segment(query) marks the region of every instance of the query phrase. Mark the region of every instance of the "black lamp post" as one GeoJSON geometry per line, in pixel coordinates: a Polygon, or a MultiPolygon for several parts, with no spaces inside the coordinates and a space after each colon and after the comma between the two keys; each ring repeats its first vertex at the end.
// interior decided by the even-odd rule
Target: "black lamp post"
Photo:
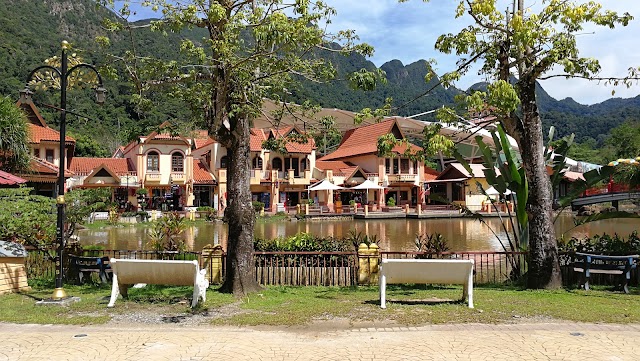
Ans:
{"type": "Polygon", "coordinates": [[[61,113],[60,118],[60,157],[57,196],[56,200],[57,208],[57,220],[56,237],[57,247],[55,289],[51,299],[58,300],[68,297],[63,287],[63,256],[65,245],[64,233],[65,213],[65,180],[64,173],[66,166],[65,162],[66,124],[66,100],[69,75],[79,68],[86,68],[92,70],[97,75],[98,81],[98,85],[95,89],[96,95],[96,103],[103,104],[106,97],[106,89],[104,88],[101,76],[95,67],[91,65],[82,63],[68,68],[67,50],[70,44],[66,41],[62,41],[62,61],[60,69],[48,65],[40,66],[31,71],[27,79],[26,88],[21,92],[24,96],[28,96],[31,92],[29,88],[29,83],[37,72],[45,69],[50,70],[59,76],[60,80],[60,109],[61,113]]]}

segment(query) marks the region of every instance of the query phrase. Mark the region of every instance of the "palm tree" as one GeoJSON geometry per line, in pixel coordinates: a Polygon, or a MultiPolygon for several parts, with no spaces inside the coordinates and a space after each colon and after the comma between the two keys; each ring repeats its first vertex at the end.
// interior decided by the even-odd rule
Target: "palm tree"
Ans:
{"type": "Polygon", "coordinates": [[[7,97],[0,97],[0,169],[7,171],[18,171],[27,169],[29,162],[29,153],[28,142],[29,138],[27,120],[23,112],[16,106],[12,100],[7,97]]]}

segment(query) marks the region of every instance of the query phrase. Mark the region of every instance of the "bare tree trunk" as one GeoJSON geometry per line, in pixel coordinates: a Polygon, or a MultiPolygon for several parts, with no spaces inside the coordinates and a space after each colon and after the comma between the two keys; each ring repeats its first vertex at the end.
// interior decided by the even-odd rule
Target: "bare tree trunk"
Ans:
{"type": "Polygon", "coordinates": [[[225,135],[229,160],[227,184],[228,205],[225,211],[225,217],[228,221],[229,230],[225,281],[220,289],[221,292],[232,293],[236,296],[242,296],[261,289],[255,278],[255,264],[253,258],[253,239],[255,220],[255,212],[252,205],[250,187],[250,170],[249,119],[245,117],[240,117],[230,133],[225,135]]]}
{"type": "Polygon", "coordinates": [[[535,79],[525,78],[518,82],[518,92],[522,105],[523,121],[524,125],[521,140],[521,154],[529,186],[529,195],[527,205],[529,221],[529,260],[527,284],[527,288],[543,288],[554,289],[562,286],[558,254],[552,215],[552,199],[550,179],[547,173],[543,152],[544,146],[542,134],[542,125],[537,106],[535,94],[535,79]]]}

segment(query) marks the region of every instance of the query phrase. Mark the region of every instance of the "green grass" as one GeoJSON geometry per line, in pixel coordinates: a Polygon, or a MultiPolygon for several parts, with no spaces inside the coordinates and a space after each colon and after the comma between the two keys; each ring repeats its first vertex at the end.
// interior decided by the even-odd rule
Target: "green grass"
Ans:
{"type": "Polygon", "coordinates": [[[106,308],[110,292],[108,285],[64,286],[70,295],[81,297],[81,301],[66,308],[57,306],[36,306],[35,301],[51,296],[52,285],[34,284],[34,290],[24,294],[9,294],[0,296],[0,322],[51,324],[103,324],[116,316],[138,314],[178,318],[198,315],[203,316],[201,322],[219,325],[255,325],[296,326],[324,320],[339,321],[348,325],[371,322],[383,322],[389,325],[416,325],[450,323],[497,323],[549,321],[565,320],[579,322],[612,323],[640,323],[640,288],[633,288],[629,295],[600,288],[590,291],[574,290],[525,290],[501,285],[476,287],[474,292],[475,310],[458,301],[462,292],[461,287],[389,286],[387,310],[379,309],[378,287],[341,288],[337,287],[270,287],[237,301],[229,294],[221,294],[212,287],[207,294],[207,302],[192,310],[188,306],[192,291],[192,287],[172,287],[150,286],[140,289],[130,289],[128,300],[119,299],[113,309],[106,308]]]}

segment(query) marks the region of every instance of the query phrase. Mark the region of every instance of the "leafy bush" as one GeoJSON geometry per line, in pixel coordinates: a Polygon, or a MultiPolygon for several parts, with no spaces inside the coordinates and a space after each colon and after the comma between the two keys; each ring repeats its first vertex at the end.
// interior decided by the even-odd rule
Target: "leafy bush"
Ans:
{"type": "Polygon", "coordinates": [[[424,254],[418,255],[415,257],[419,259],[429,258],[433,258],[434,254],[438,256],[445,252],[450,250],[447,239],[443,235],[439,233],[432,234],[424,234],[416,235],[415,244],[417,252],[424,252],[424,254]]]}
{"type": "Polygon", "coordinates": [[[640,254],[640,238],[637,231],[633,231],[626,240],[617,234],[611,236],[607,234],[600,235],[596,235],[590,238],[578,239],[574,237],[568,241],[563,243],[559,243],[559,250],[565,252],[579,252],[596,254],[619,255],[623,255],[640,254]]]}
{"type": "Polygon", "coordinates": [[[185,219],[181,217],[175,212],[170,212],[154,222],[153,227],[150,232],[149,235],[151,239],[148,243],[148,246],[155,251],[184,251],[186,248],[186,244],[180,237],[186,228],[185,219]]]}
{"type": "Polygon", "coordinates": [[[392,197],[388,199],[386,204],[387,204],[388,207],[394,207],[396,206],[396,202],[394,197],[392,197]]]}
{"type": "Polygon", "coordinates": [[[148,193],[147,189],[143,188],[140,188],[136,190],[136,195],[143,196],[147,196],[148,194],[148,193]]]}
{"type": "Polygon", "coordinates": [[[139,212],[135,212],[136,216],[140,217],[141,221],[143,221],[143,222],[147,220],[151,217],[150,216],[146,211],[137,211],[139,212]]]}
{"type": "Polygon", "coordinates": [[[258,213],[264,208],[265,204],[265,203],[257,201],[253,201],[252,204],[253,207],[256,213],[258,213]]]}
{"type": "Polygon", "coordinates": [[[207,206],[202,206],[195,209],[199,212],[204,212],[205,214],[205,219],[208,221],[212,221],[215,219],[216,215],[216,211],[213,207],[207,206]]]}
{"type": "Polygon", "coordinates": [[[351,246],[351,242],[347,239],[338,239],[331,237],[320,237],[306,233],[300,233],[289,237],[280,237],[273,239],[266,239],[258,238],[254,239],[254,247],[256,252],[347,252],[352,251],[351,246]]]}
{"type": "Polygon", "coordinates": [[[137,216],[137,212],[123,212],[121,215],[121,217],[135,217],[137,216]]]}
{"type": "Polygon", "coordinates": [[[378,245],[379,241],[377,238],[377,235],[370,236],[361,232],[357,232],[354,230],[350,230],[346,240],[353,245],[356,250],[358,250],[360,244],[365,243],[368,247],[373,244],[378,245]]]}

